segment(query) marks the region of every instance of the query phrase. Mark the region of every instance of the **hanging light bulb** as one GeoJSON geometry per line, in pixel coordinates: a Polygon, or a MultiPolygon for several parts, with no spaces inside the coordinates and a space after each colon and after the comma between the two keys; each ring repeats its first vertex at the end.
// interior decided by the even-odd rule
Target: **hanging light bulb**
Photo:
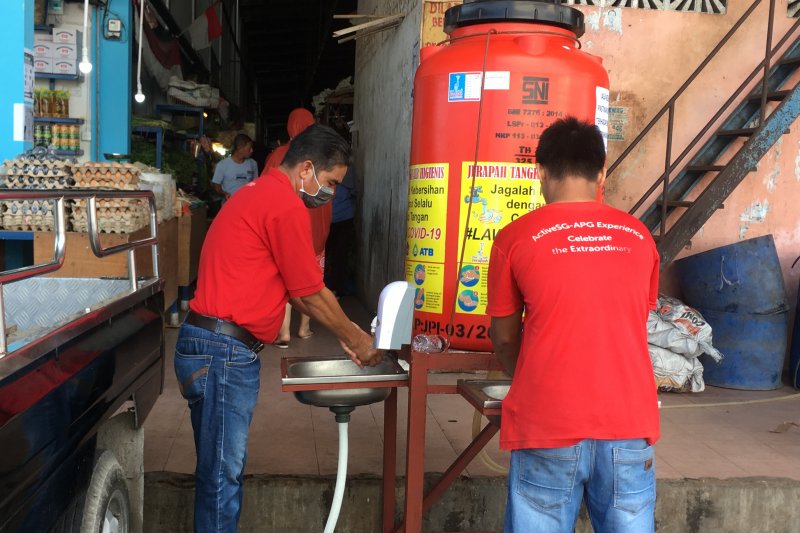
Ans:
{"type": "Polygon", "coordinates": [[[141,78],[142,49],[143,47],[143,25],[145,0],[141,0],[139,14],[139,23],[138,51],[137,74],[137,92],[134,97],[135,101],[142,104],[145,100],[145,96],[142,91],[141,78]]]}
{"type": "Polygon", "coordinates": [[[85,0],[84,3],[83,39],[82,46],[82,56],[81,61],[79,64],[79,69],[82,74],[89,74],[92,70],[92,64],[89,59],[88,42],[88,31],[87,33],[88,26],[89,0],[85,0]]]}

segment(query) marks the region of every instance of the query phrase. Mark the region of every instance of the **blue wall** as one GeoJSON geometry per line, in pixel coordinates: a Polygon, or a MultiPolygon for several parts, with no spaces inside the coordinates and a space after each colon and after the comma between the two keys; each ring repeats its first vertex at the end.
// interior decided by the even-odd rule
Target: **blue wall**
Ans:
{"type": "Polygon", "coordinates": [[[32,143],[25,143],[13,140],[14,122],[14,104],[25,103],[23,95],[24,87],[23,73],[24,69],[24,55],[26,47],[32,55],[33,43],[33,0],[7,0],[2,3],[3,30],[0,34],[0,70],[3,74],[3,79],[0,85],[0,160],[10,158],[31,147],[32,143]]]}

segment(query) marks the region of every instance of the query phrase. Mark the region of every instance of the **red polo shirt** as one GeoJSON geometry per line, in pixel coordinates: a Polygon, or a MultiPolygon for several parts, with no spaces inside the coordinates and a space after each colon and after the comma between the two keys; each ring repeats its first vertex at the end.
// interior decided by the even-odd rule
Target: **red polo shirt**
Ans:
{"type": "Polygon", "coordinates": [[[548,204],[512,222],[499,232],[492,247],[489,271],[487,315],[504,318],[524,308],[523,339],[511,387],[502,405],[501,449],[554,448],[569,446],[585,438],[611,440],[642,438],[653,444],[660,436],[656,386],[648,351],[646,323],[649,309],[654,309],[658,292],[659,257],[651,235],[641,222],[622,211],[594,202],[548,204]]]}
{"type": "Polygon", "coordinates": [[[263,342],[275,341],[283,319],[285,306],[289,297],[301,297],[313,294],[324,288],[322,274],[316,262],[312,243],[308,210],[296,193],[287,176],[274,167],[257,179],[243,187],[227,201],[209,229],[201,251],[196,293],[189,306],[194,312],[231,321],[245,328],[263,342]]]}

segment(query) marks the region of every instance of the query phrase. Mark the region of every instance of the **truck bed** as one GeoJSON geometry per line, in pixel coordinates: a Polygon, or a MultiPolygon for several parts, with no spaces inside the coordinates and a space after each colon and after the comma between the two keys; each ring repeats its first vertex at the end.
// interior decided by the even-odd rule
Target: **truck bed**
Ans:
{"type": "Polygon", "coordinates": [[[0,470],[0,531],[48,531],[77,495],[74,488],[86,484],[75,482],[91,475],[97,428],[128,401],[133,400],[137,426],[141,424],[161,391],[163,378],[163,280],[142,281],[134,292],[128,279],[87,279],[38,277],[7,284],[3,290],[8,338],[8,354],[0,359],[0,470]]]}

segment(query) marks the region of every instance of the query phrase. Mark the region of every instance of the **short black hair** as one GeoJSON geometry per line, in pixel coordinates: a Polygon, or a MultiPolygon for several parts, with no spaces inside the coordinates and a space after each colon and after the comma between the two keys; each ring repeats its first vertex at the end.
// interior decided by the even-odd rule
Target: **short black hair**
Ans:
{"type": "Polygon", "coordinates": [[[252,145],[254,144],[252,139],[246,134],[240,133],[235,136],[232,142],[231,148],[231,152],[233,153],[245,146],[249,144],[252,145]]]}
{"type": "Polygon", "coordinates": [[[306,160],[311,160],[317,170],[331,171],[337,165],[351,166],[352,150],[346,140],[333,129],[327,126],[315,124],[305,129],[290,141],[288,150],[282,162],[283,166],[292,167],[306,160]]]}
{"type": "Polygon", "coordinates": [[[594,182],[605,165],[606,158],[605,147],[602,134],[595,125],[578,119],[572,116],[568,116],[553,123],[542,133],[535,154],[536,162],[547,172],[547,176],[553,179],[559,180],[569,176],[578,176],[594,182]]]}

